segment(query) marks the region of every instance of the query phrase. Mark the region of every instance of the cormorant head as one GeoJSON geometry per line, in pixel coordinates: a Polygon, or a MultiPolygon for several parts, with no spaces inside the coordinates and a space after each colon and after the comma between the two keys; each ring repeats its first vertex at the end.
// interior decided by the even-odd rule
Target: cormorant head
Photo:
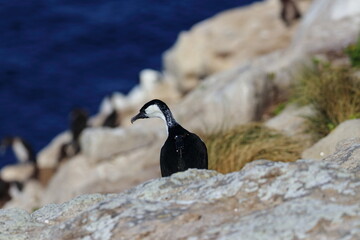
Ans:
{"type": "Polygon", "coordinates": [[[154,99],[145,104],[140,110],[138,114],[134,116],[131,120],[131,124],[132,123],[138,119],[147,118],[160,118],[164,120],[166,123],[166,116],[164,115],[171,114],[169,109],[167,105],[163,102],[161,100],[155,99],[154,99]]]}
{"type": "Polygon", "coordinates": [[[70,122],[73,122],[79,120],[77,119],[81,119],[81,121],[85,121],[86,122],[88,118],[88,114],[86,110],[79,108],[75,108],[71,111],[70,116],[70,122]]]}

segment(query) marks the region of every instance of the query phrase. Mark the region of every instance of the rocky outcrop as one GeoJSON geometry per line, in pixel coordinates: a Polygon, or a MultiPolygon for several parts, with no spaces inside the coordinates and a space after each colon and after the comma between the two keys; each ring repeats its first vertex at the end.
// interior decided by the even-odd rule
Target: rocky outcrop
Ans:
{"type": "MultiPolygon", "coordinates": [[[[255,3],[248,7],[233,9],[223,12],[208,20],[197,24],[189,30],[180,34],[177,41],[173,47],[164,54],[164,65],[165,71],[173,76],[179,88],[183,91],[188,91],[198,84],[198,82],[208,76],[220,71],[224,71],[256,57],[270,53],[276,50],[286,48],[290,43],[295,27],[287,28],[283,23],[279,17],[280,7],[279,1],[275,0],[269,0],[263,2],[255,3]]],[[[308,2],[300,2],[302,9],[307,8],[308,2]]]]}
{"type": "Polygon", "coordinates": [[[37,163],[39,168],[47,169],[51,168],[55,168],[58,166],[58,162],[60,151],[61,145],[65,143],[67,143],[71,141],[71,136],[70,132],[63,132],[54,138],[43,150],[38,153],[37,158],[37,163]]]}
{"type": "MultiPolygon", "coordinates": [[[[211,19],[195,25],[190,31],[181,33],[175,45],[165,53],[164,58],[165,71],[171,76],[181,90],[188,91],[196,86],[203,79],[212,74],[239,66],[239,64],[290,46],[287,50],[298,56],[342,49],[358,38],[360,21],[360,3],[356,0],[336,0],[332,1],[322,0],[313,0],[310,9],[304,15],[298,27],[289,30],[281,23],[278,15],[279,9],[279,1],[269,0],[252,5],[248,8],[234,9],[220,14],[211,19]]],[[[300,1],[302,11],[307,8],[309,1],[300,1]]]]}
{"type": "Polygon", "coordinates": [[[344,48],[358,38],[359,34],[360,18],[360,2],[357,0],[335,0],[331,1],[323,0],[315,0],[299,26],[299,28],[295,35],[290,49],[297,52],[310,53],[325,52],[331,50],[344,48]]]}
{"type": "Polygon", "coordinates": [[[284,110],[278,115],[272,118],[265,122],[266,127],[267,126],[284,132],[286,135],[291,136],[302,135],[305,130],[305,120],[306,122],[305,116],[311,116],[315,111],[309,106],[302,106],[302,107],[292,104],[286,106],[284,110]]]}
{"type": "Polygon", "coordinates": [[[145,69],[140,72],[140,83],[136,86],[125,96],[124,94],[117,92],[113,93],[110,97],[105,97],[100,105],[99,113],[90,120],[90,125],[94,127],[102,126],[102,124],[107,116],[115,109],[119,113],[121,120],[121,126],[128,126],[130,122],[130,115],[134,114],[138,109],[142,107],[144,103],[155,98],[159,98],[166,102],[173,102],[179,100],[181,96],[181,94],[171,76],[151,69],[145,69]]]}
{"type": "Polygon", "coordinates": [[[274,98],[275,93],[275,89],[272,81],[268,79],[268,75],[262,70],[256,68],[252,65],[248,64],[235,69],[214,75],[210,77],[198,88],[187,95],[181,103],[181,107],[175,109],[175,114],[179,116],[180,122],[185,122],[187,127],[191,129],[198,129],[204,132],[207,132],[223,126],[230,127],[256,120],[260,120],[262,114],[271,103],[274,98]]]}
{"type": "Polygon", "coordinates": [[[132,152],[137,149],[141,148],[145,148],[151,145],[155,139],[159,138],[159,134],[163,133],[164,136],[167,131],[152,131],[152,128],[143,128],[135,125],[130,128],[118,128],[114,129],[108,128],[89,128],[84,130],[81,137],[81,145],[82,153],[87,157],[90,162],[94,164],[99,161],[105,160],[112,157],[120,154],[125,155],[132,152]]]}
{"type": "Polygon", "coordinates": [[[0,174],[0,178],[5,181],[10,182],[16,181],[20,182],[24,182],[30,179],[31,177],[34,173],[35,168],[34,164],[30,163],[21,163],[19,164],[15,164],[6,166],[1,169],[0,174]]]}
{"type": "Polygon", "coordinates": [[[322,159],[335,152],[337,143],[343,140],[360,136],[360,119],[356,119],[352,120],[349,120],[342,123],[338,126],[328,135],[320,140],[311,147],[306,150],[302,153],[302,157],[305,158],[318,159],[322,159]]]}
{"type": "Polygon", "coordinates": [[[81,140],[84,151],[83,153],[64,163],[58,170],[49,183],[46,189],[40,206],[49,203],[58,203],[66,201],[81,194],[98,192],[100,193],[117,192],[125,190],[140,183],[160,176],[159,161],[160,149],[166,137],[166,130],[159,126],[160,121],[143,122],[144,129],[139,131],[133,129],[119,129],[115,130],[105,129],[89,129],[84,132],[81,140]],[[145,129],[148,133],[144,133],[145,129]]]}
{"type": "MultiPolygon", "coordinates": [[[[353,2],[357,0],[336,1],[318,0],[310,7],[311,13],[305,15],[296,34],[299,38],[294,38],[290,47],[286,50],[274,52],[269,54],[238,65],[229,70],[214,74],[207,78],[195,89],[184,98],[178,111],[179,117],[189,124],[192,129],[210,130],[225,125],[229,127],[251,121],[257,121],[264,113],[268,107],[280,97],[287,94],[291,85],[294,80],[294,73],[298,72],[310,60],[309,56],[314,53],[341,50],[347,44],[356,40],[358,35],[354,33],[354,24],[360,16],[359,12],[352,10],[345,6],[358,3],[353,2]],[[304,36],[311,35],[311,32],[321,33],[327,36],[337,35],[337,32],[342,32],[347,38],[347,42],[338,40],[338,44],[328,45],[326,49],[322,48],[313,48],[312,45],[300,40],[304,36]],[[341,17],[334,17],[331,13],[335,11],[341,11],[341,17]],[[331,12],[325,12],[317,6],[325,6],[331,12]],[[351,27],[342,28],[344,23],[352,25],[351,27]],[[310,22],[309,34],[306,27],[310,22]],[[337,4],[344,4],[341,8],[337,4]],[[323,25],[332,26],[322,28],[323,25]]],[[[325,41],[319,37],[318,41],[315,37],[312,42],[320,43],[325,41]]],[[[169,70],[169,74],[177,74],[175,70],[169,70]]],[[[188,58],[184,58],[184,61],[188,62],[188,58]]],[[[185,71],[181,74],[186,75],[185,71]]]]}
{"type": "Polygon", "coordinates": [[[336,152],[324,158],[324,161],[334,163],[341,166],[342,168],[352,172],[360,172],[360,137],[356,137],[354,138],[350,138],[340,141],[336,146],[336,152]]]}
{"type": "Polygon", "coordinates": [[[161,239],[240,239],[278,239],[356,239],[360,237],[360,206],[358,202],[360,195],[360,178],[355,174],[346,171],[331,163],[303,160],[292,163],[271,162],[263,160],[250,163],[242,171],[223,175],[209,170],[191,170],[175,174],[170,177],[152,180],[120,194],[105,195],[97,194],[80,196],[66,203],[48,205],[31,214],[19,209],[0,210],[0,239],[161,239]]]}
{"type": "Polygon", "coordinates": [[[25,182],[23,187],[20,191],[14,184],[11,184],[10,192],[11,198],[12,196],[12,201],[6,203],[6,208],[16,208],[20,206],[24,210],[31,212],[37,209],[43,205],[38,204],[42,201],[43,198],[44,188],[38,181],[32,179],[32,180],[25,182]]]}

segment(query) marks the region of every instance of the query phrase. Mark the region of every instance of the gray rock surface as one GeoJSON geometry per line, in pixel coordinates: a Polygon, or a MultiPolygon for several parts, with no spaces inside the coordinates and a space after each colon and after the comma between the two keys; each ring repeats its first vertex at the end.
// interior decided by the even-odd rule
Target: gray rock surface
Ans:
{"type": "Polygon", "coordinates": [[[356,137],[354,138],[350,138],[340,141],[336,146],[336,152],[325,158],[324,161],[326,161],[340,165],[343,169],[346,169],[352,172],[359,172],[360,170],[360,137],[356,137]]]}
{"type": "Polygon", "coordinates": [[[0,239],[83,239],[87,240],[94,239],[238,239],[240,235],[244,239],[354,239],[360,238],[360,177],[325,161],[300,160],[292,163],[264,161],[251,162],[241,171],[224,175],[208,170],[191,170],[175,174],[170,177],[151,180],[121,194],[103,195],[84,195],[66,203],[48,205],[30,214],[18,209],[0,210],[0,239]]]}
{"type": "Polygon", "coordinates": [[[360,119],[356,119],[352,120],[348,120],[342,123],[338,126],[328,135],[320,140],[311,147],[307,149],[302,153],[302,157],[305,158],[318,159],[322,159],[331,154],[335,152],[337,143],[345,139],[352,138],[360,136],[360,119]]]}

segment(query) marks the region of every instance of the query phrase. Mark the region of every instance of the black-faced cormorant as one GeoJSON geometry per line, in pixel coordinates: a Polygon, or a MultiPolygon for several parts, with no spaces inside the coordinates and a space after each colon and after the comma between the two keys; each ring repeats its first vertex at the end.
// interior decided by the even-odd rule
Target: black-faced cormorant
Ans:
{"type": "Polygon", "coordinates": [[[107,115],[102,124],[103,127],[107,127],[114,128],[118,127],[121,123],[120,118],[120,114],[118,110],[116,108],[114,100],[115,96],[114,94],[105,98],[106,103],[108,108],[107,110],[109,111],[107,114],[107,115]]]}
{"type": "Polygon", "coordinates": [[[70,128],[72,135],[72,140],[74,141],[78,141],[81,133],[87,126],[88,114],[85,110],[81,109],[75,109],[71,112],[70,117],[70,128]]]}
{"type": "Polygon", "coordinates": [[[71,111],[70,116],[70,123],[71,141],[63,144],[60,148],[58,157],[58,161],[60,162],[65,159],[74,156],[80,152],[81,151],[79,139],[82,132],[87,126],[88,114],[85,110],[76,108],[71,111]]]}
{"type": "Polygon", "coordinates": [[[280,0],[281,4],[281,11],[280,16],[283,21],[286,25],[286,26],[290,26],[294,20],[301,18],[301,13],[296,4],[294,0],[280,0]]]}
{"type": "Polygon", "coordinates": [[[17,136],[13,137],[5,137],[1,142],[0,147],[2,151],[6,150],[6,146],[7,147],[11,146],[16,157],[19,163],[28,163],[32,164],[34,168],[33,172],[30,177],[31,178],[36,179],[38,178],[39,170],[37,164],[36,154],[30,144],[22,138],[17,136]]]}
{"type": "Polygon", "coordinates": [[[10,187],[10,183],[3,181],[0,177],[0,208],[2,208],[5,203],[8,202],[11,198],[9,191],[10,187]]]}
{"type": "Polygon", "coordinates": [[[139,113],[131,119],[132,123],[138,119],[145,118],[160,118],[165,121],[168,131],[168,136],[161,150],[160,159],[161,175],[165,177],[177,172],[184,171],[190,168],[204,169],[208,169],[208,160],[206,144],[195,134],[188,131],[175,121],[170,110],[166,104],[160,100],[155,99],[147,103],[141,108],[139,113]]]}
{"type": "Polygon", "coordinates": [[[36,157],[35,153],[30,144],[20,137],[5,137],[1,142],[1,147],[3,152],[7,147],[11,146],[16,157],[19,162],[22,163],[29,162],[36,163],[36,157]]]}

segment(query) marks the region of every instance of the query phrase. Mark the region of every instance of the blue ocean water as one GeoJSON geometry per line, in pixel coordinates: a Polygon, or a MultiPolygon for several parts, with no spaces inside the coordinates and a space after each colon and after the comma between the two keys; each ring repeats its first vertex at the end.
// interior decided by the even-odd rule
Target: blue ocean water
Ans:
{"type": "MultiPolygon", "coordinates": [[[[0,0],[0,138],[6,135],[18,135],[29,141],[37,152],[44,147],[55,135],[68,128],[68,114],[74,107],[83,107],[92,114],[96,113],[101,100],[106,95],[116,91],[127,93],[138,81],[138,72],[145,68],[161,70],[162,66],[161,57],[163,52],[173,45],[180,31],[187,30],[196,23],[224,10],[245,5],[260,0],[214,0],[202,1],[198,0],[164,1],[134,0],[130,1],[108,0],[14,0],[8,1],[0,0]]],[[[10,150],[5,155],[0,157],[0,167],[15,160],[10,150]]]]}

